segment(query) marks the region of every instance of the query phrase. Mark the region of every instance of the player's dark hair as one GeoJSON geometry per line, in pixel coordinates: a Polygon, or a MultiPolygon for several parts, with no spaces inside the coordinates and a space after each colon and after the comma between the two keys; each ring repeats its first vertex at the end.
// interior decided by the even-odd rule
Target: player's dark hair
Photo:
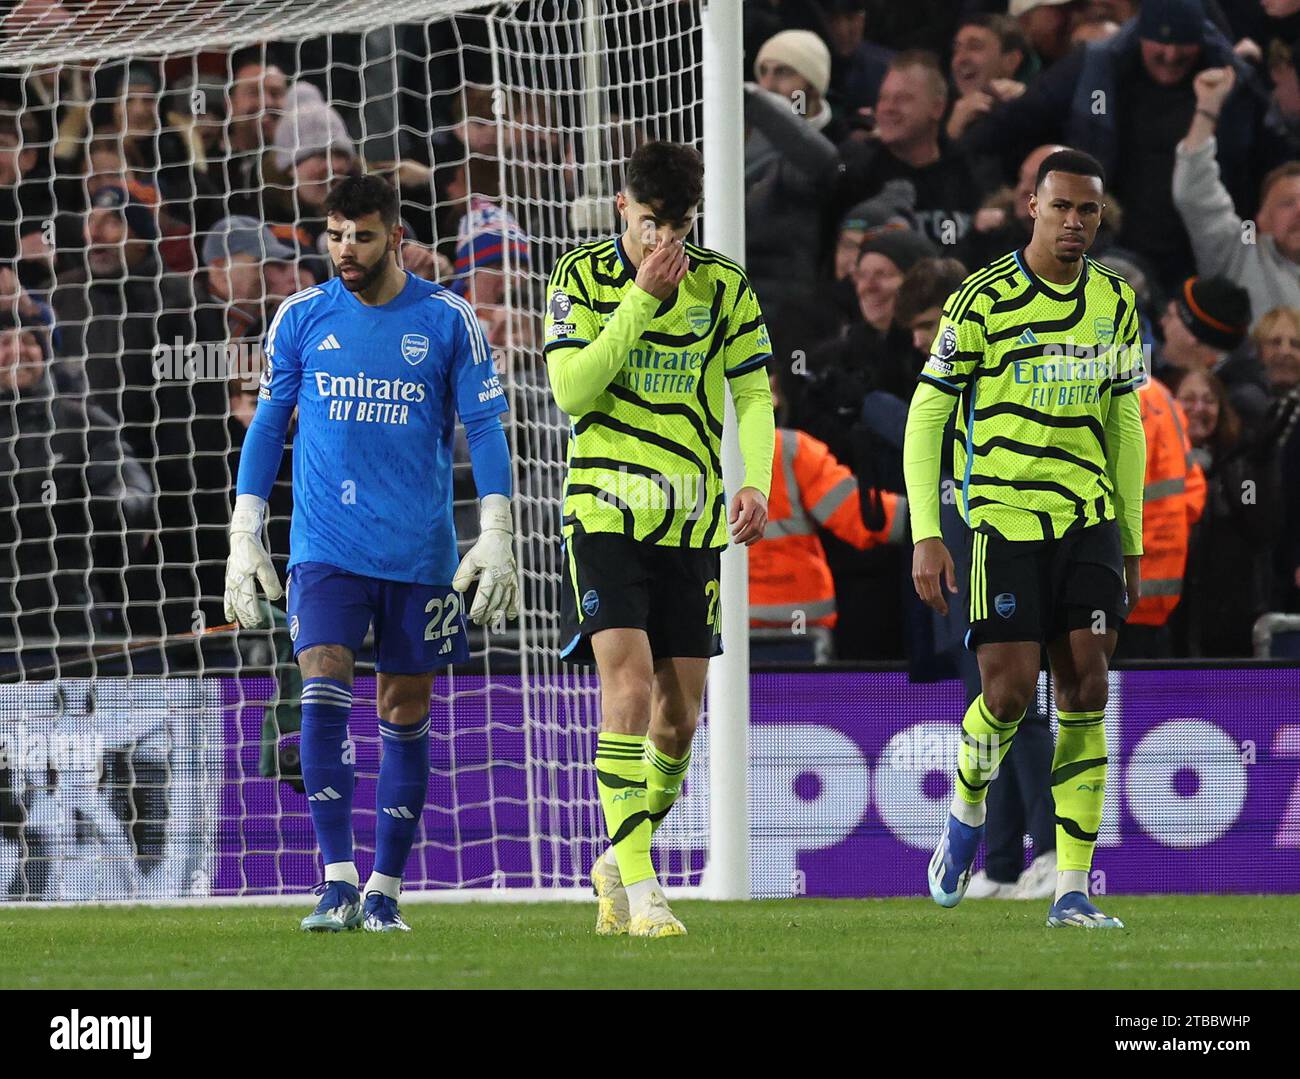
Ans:
{"type": "Polygon", "coordinates": [[[1083,151],[1068,148],[1054,152],[1044,159],[1039,168],[1035,183],[1035,191],[1039,190],[1047,174],[1054,171],[1099,178],[1104,189],[1106,180],[1103,167],[1097,159],[1083,151]]]}
{"type": "Polygon", "coordinates": [[[905,328],[920,315],[934,308],[942,308],[948,297],[958,289],[967,276],[967,271],[964,265],[955,258],[923,258],[912,266],[904,276],[897,293],[895,308],[895,323],[905,328]]]}
{"type": "Polygon", "coordinates": [[[703,195],[703,160],[698,151],[688,145],[662,141],[653,141],[643,145],[628,159],[625,169],[625,190],[635,200],[652,206],[671,222],[681,222],[697,206],[703,195]]]}
{"type": "Polygon", "coordinates": [[[968,26],[975,26],[990,31],[998,38],[1001,53],[1018,51],[1024,56],[1029,55],[1029,44],[1016,19],[1006,14],[986,13],[976,13],[962,19],[958,26],[958,31],[968,26]]]}
{"type": "Polygon", "coordinates": [[[399,223],[399,197],[392,185],[377,175],[347,176],[339,182],[327,196],[323,208],[325,215],[335,214],[343,218],[355,220],[369,213],[377,212],[387,230],[399,223]]]}

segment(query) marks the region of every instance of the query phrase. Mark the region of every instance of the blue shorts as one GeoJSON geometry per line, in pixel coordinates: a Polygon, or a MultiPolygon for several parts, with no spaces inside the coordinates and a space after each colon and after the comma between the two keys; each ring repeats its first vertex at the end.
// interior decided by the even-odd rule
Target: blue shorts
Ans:
{"type": "Polygon", "coordinates": [[[353,574],[324,563],[306,562],[292,566],[287,587],[289,627],[295,660],[303,649],[328,644],[345,646],[356,655],[373,621],[377,671],[394,674],[422,674],[469,659],[469,651],[463,599],[450,585],[406,583],[353,574]]]}

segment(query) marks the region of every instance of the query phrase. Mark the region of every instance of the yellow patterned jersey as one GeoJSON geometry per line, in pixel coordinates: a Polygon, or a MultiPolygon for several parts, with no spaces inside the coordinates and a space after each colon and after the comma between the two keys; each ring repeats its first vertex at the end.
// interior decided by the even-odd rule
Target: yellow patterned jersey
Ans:
{"type": "Polygon", "coordinates": [[[1104,424],[1113,398],[1137,389],[1146,379],[1133,290],[1119,274],[1090,258],[1084,258],[1081,273],[1071,286],[1057,286],[1038,277],[1028,268],[1023,252],[1013,252],[969,276],[946,302],[931,352],[919,379],[960,398],[953,451],[953,475],[960,486],[960,510],[969,527],[1013,540],[1049,539],[1114,518],[1113,486],[1107,470],[1104,424]]]}
{"type": "MultiPolygon", "coordinates": [[[[727,542],[721,455],[726,380],[763,367],[770,357],[770,342],[761,309],[741,267],[710,249],[687,243],[689,270],[673,297],[661,303],[610,384],[583,414],[572,416],[562,532],[615,533],[653,544],[697,548],[724,547],[727,542]]],[[[560,258],[548,286],[545,347],[548,358],[557,350],[582,347],[594,341],[634,284],[635,272],[618,238],[583,244],[560,258]]]]}

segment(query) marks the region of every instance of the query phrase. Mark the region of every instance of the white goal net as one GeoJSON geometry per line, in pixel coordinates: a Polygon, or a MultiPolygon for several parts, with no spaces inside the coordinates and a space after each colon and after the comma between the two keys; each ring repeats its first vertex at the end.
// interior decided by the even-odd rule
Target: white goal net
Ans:
{"type": "MultiPolygon", "coordinates": [[[[221,592],[233,482],[261,371],[260,338],[282,298],[331,274],[319,208],[334,179],[359,170],[388,175],[401,189],[405,267],[461,291],[479,313],[508,391],[523,602],[518,626],[473,638],[473,662],[435,681],[429,801],[407,871],[407,890],[571,888],[580,885],[604,837],[591,763],[599,714],[594,678],[567,671],[558,660],[560,502],[567,424],[550,397],[538,341],[543,289],[552,264],[573,243],[614,232],[621,162],[647,138],[701,142],[700,4],[670,0],[543,0],[489,5],[441,0],[23,0],[0,19],[0,710],[0,900],[70,900],[300,894],[320,878],[319,860],[297,769],[298,685],[282,610],[266,632],[223,628],[221,592]]],[[[684,797],[656,840],[665,881],[696,884],[707,859],[707,737],[700,737],[684,797]]],[[[359,870],[371,868],[379,748],[369,650],[362,650],[351,725],[358,752],[355,824],[359,870]]],[[[290,451],[271,500],[270,545],[283,580],[288,549],[290,451]]],[[[458,530],[463,548],[476,537],[475,493],[461,436],[456,481],[458,530]]]]}

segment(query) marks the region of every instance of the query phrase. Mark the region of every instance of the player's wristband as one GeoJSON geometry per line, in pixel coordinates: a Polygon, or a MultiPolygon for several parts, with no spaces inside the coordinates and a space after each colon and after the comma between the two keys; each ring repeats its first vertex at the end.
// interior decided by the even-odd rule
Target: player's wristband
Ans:
{"type": "Polygon", "coordinates": [[[501,530],[508,532],[513,532],[512,513],[510,500],[507,496],[497,493],[485,495],[480,501],[480,531],[501,530]]]}
{"type": "Polygon", "coordinates": [[[259,537],[262,530],[267,502],[254,494],[241,494],[236,497],[235,507],[231,517],[230,533],[248,533],[259,537]]]}

